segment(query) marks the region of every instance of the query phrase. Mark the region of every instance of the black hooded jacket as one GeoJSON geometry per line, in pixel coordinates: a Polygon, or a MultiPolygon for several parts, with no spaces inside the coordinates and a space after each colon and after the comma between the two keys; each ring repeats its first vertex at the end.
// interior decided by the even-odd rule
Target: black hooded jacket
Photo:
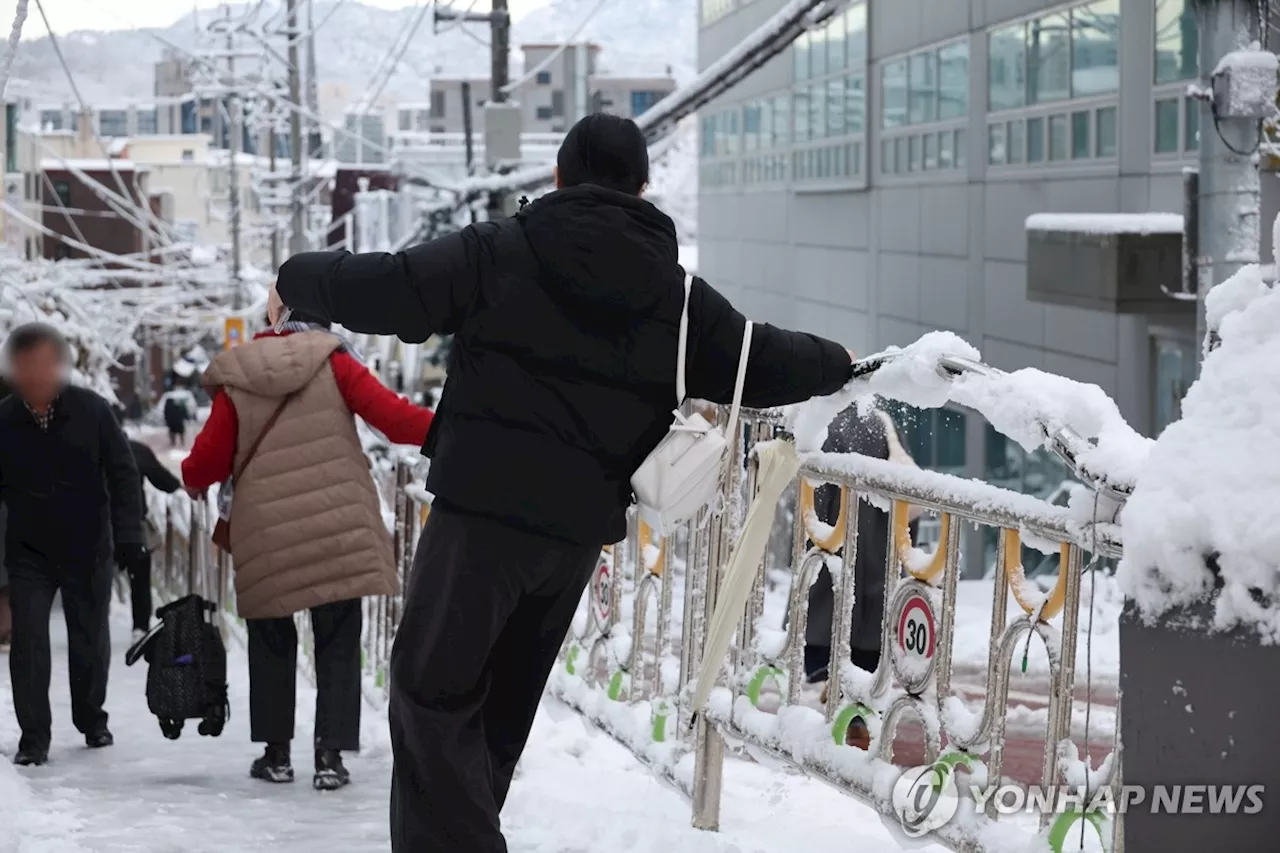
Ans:
{"type": "MultiPolygon", "coordinates": [[[[426,484],[443,506],[495,519],[570,542],[588,544],[616,542],[625,536],[624,511],[631,501],[630,476],[668,430],[675,405],[676,354],[685,273],[678,265],[676,232],[670,219],[641,198],[587,185],[547,194],[510,219],[476,225],[397,254],[326,252],[298,254],[281,267],[277,287],[285,304],[363,333],[390,334],[417,343],[436,333],[454,336],[443,397],[423,450],[433,460],[426,484]]],[[[817,337],[758,324],[754,330],[743,398],[744,406],[769,407],[833,393],[850,379],[850,358],[843,346],[817,337]]],[[[704,281],[696,279],[691,293],[687,382],[690,398],[730,402],[746,319],[704,281]]]]}

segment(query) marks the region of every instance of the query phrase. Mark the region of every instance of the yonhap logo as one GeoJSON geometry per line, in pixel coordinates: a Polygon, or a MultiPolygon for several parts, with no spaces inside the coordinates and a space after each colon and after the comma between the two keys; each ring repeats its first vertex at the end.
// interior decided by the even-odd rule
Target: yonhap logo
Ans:
{"type": "Polygon", "coordinates": [[[895,784],[892,792],[891,803],[902,831],[908,838],[919,838],[945,825],[956,816],[959,808],[959,798],[954,769],[950,764],[939,761],[929,765],[911,768],[903,772],[895,784]]]}

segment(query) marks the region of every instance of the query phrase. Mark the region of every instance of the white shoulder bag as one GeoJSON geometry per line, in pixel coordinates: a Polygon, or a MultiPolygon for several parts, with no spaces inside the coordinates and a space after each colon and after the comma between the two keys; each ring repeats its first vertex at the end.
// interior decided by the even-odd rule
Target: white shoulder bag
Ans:
{"type": "Polygon", "coordinates": [[[685,402],[689,303],[693,277],[686,274],[683,306],[680,324],[676,375],[677,407],[668,433],[632,476],[631,485],[644,520],[663,536],[668,536],[713,500],[720,485],[730,441],[738,427],[739,413],[752,337],[752,322],[746,321],[728,424],[725,432],[708,423],[699,413],[685,418],[678,408],[685,402]]]}

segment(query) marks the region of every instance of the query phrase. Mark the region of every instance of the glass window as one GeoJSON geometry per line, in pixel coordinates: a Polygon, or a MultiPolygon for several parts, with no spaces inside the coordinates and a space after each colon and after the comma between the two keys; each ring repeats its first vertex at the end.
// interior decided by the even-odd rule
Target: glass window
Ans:
{"type": "Polygon", "coordinates": [[[790,114],[789,110],[790,102],[786,94],[773,97],[773,117],[772,126],[773,130],[772,139],[774,147],[779,147],[788,144],[790,140],[790,114]]]}
{"type": "Polygon", "coordinates": [[[958,475],[964,473],[966,465],[966,442],[965,438],[966,416],[962,413],[944,409],[935,410],[935,441],[934,466],[937,470],[958,475]]]}
{"type": "Polygon", "coordinates": [[[794,141],[799,142],[807,141],[811,138],[809,124],[809,89],[803,89],[795,92],[793,96],[794,132],[794,141]]]}
{"type": "Polygon", "coordinates": [[[1200,102],[1192,98],[1184,98],[1185,133],[1184,151],[1197,151],[1199,147],[1200,102]]]}
{"type": "Polygon", "coordinates": [[[1020,23],[991,32],[988,37],[988,64],[989,82],[988,107],[990,111],[995,111],[1020,107],[1025,104],[1026,90],[1026,24],[1020,23]]]}
{"type": "Polygon", "coordinates": [[[1040,117],[1028,119],[1026,124],[1027,134],[1027,163],[1038,163],[1043,161],[1045,156],[1045,139],[1044,120],[1040,117]]]}
{"type": "Polygon", "coordinates": [[[938,167],[945,170],[953,168],[954,164],[954,134],[950,131],[945,131],[939,134],[938,147],[938,167]]]}
{"type": "Polygon", "coordinates": [[[58,201],[62,207],[71,207],[71,189],[69,181],[58,180],[52,182],[53,189],[58,201]]]}
{"type": "Polygon", "coordinates": [[[1004,123],[997,123],[989,126],[988,133],[988,164],[993,165],[1002,165],[1006,163],[1006,132],[1004,123]]]}
{"type": "Polygon", "coordinates": [[[1068,156],[1068,143],[1069,137],[1067,115],[1053,115],[1049,119],[1049,159],[1053,161],[1065,160],[1068,156]]]}
{"type": "Polygon", "coordinates": [[[820,139],[825,137],[827,128],[825,119],[826,109],[825,87],[820,84],[810,88],[809,99],[809,117],[810,139],[820,139]]]}
{"type": "Polygon", "coordinates": [[[846,68],[845,13],[841,12],[833,16],[826,27],[827,61],[828,70],[833,72],[846,68]]]}
{"type": "Polygon", "coordinates": [[[1195,9],[1193,0],[1155,0],[1155,83],[1160,84],[1196,78],[1198,72],[1198,31],[1195,9]]]}
{"type": "Polygon", "coordinates": [[[881,172],[884,174],[890,174],[896,171],[894,140],[890,139],[884,139],[881,143],[881,150],[880,154],[881,162],[881,172]]]}
{"type": "Polygon", "coordinates": [[[864,129],[865,105],[864,78],[860,75],[847,78],[845,89],[845,107],[846,133],[861,133],[864,129]]]}
{"type": "Polygon", "coordinates": [[[932,171],[938,169],[938,146],[936,134],[928,133],[923,138],[923,168],[927,171],[932,171]]]}
{"type": "Polygon", "coordinates": [[[1018,119],[1008,123],[1007,140],[1008,162],[1012,164],[1023,164],[1025,157],[1025,143],[1024,120],[1018,119]]]}
{"type": "Polygon", "coordinates": [[[810,32],[811,43],[810,71],[813,77],[820,77],[826,74],[828,70],[827,59],[827,35],[825,27],[810,32]]]}
{"type": "Polygon", "coordinates": [[[931,51],[911,56],[909,62],[909,113],[908,120],[910,124],[927,123],[937,119],[937,55],[931,51]]]}
{"type": "Polygon", "coordinates": [[[861,66],[866,61],[866,30],[867,16],[865,3],[860,3],[848,9],[845,16],[846,26],[847,61],[849,68],[855,68],[861,66]]]}
{"type": "Polygon", "coordinates": [[[1155,153],[1174,153],[1180,151],[1179,124],[1179,117],[1180,103],[1178,99],[1166,99],[1155,102],[1155,153]]]}
{"type": "Polygon", "coordinates": [[[837,78],[828,81],[826,85],[826,110],[827,136],[832,137],[843,136],[846,131],[845,102],[845,79],[837,78]]]}
{"type": "Polygon", "coordinates": [[[537,85],[550,85],[552,81],[552,76],[550,71],[543,70],[537,73],[535,81],[537,85]]]}
{"type": "Polygon", "coordinates": [[[156,109],[144,109],[137,112],[137,133],[141,135],[154,135],[157,133],[158,119],[156,109]]]}
{"type": "Polygon", "coordinates": [[[793,49],[794,53],[794,69],[795,79],[798,81],[807,79],[810,75],[811,34],[806,31],[795,40],[793,49]]]}
{"type": "Polygon", "coordinates": [[[906,123],[907,113],[907,63],[905,59],[884,64],[882,71],[882,127],[887,128],[902,126],[906,123]]]}
{"type": "Polygon", "coordinates": [[[939,74],[939,94],[938,117],[943,120],[966,117],[968,110],[968,94],[969,80],[968,57],[968,44],[964,42],[940,48],[938,52],[939,74]]]}
{"type": "Polygon", "coordinates": [[[895,172],[900,173],[908,170],[908,140],[904,137],[900,137],[895,140],[896,157],[895,160],[895,172]]]}
{"type": "Polygon", "coordinates": [[[1077,97],[1115,92],[1119,88],[1120,0],[1099,0],[1088,5],[1075,8],[1072,12],[1072,96],[1077,97]]]}
{"type": "Polygon", "coordinates": [[[1029,85],[1028,102],[1034,104],[1050,102],[1070,98],[1070,32],[1069,17],[1066,13],[1050,14],[1029,23],[1028,79],[1029,85]]]}
{"type": "Polygon", "coordinates": [[[1073,159],[1084,159],[1090,157],[1090,130],[1089,123],[1090,113],[1086,111],[1073,112],[1071,119],[1071,155],[1073,159]]]}
{"type": "Polygon", "coordinates": [[[921,171],[922,163],[922,151],[921,140],[919,136],[911,136],[909,139],[909,152],[908,171],[915,172],[921,171]]]}
{"type": "Polygon", "coordinates": [[[1114,157],[1116,153],[1116,107],[1104,107],[1095,111],[1095,132],[1096,136],[1095,157],[1114,157]]]}
{"type": "Polygon", "coordinates": [[[957,168],[965,168],[967,163],[967,155],[966,132],[964,129],[958,129],[954,131],[955,149],[955,164],[957,168]]]}
{"type": "Polygon", "coordinates": [[[760,139],[762,119],[762,107],[757,101],[743,105],[743,140],[744,150],[750,152],[758,150],[760,146],[760,139]]]}

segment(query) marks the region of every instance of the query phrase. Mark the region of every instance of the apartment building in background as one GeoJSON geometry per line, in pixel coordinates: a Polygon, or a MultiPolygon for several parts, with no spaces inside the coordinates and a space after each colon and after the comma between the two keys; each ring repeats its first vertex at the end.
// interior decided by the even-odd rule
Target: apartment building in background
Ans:
{"type": "MultiPolygon", "coordinates": [[[[1035,213],[1182,212],[1182,169],[1197,162],[1199,106],[1185,94],[1199,72],[1194,0],[1092,0],[1067,4],[1034,0],[858,0],[699,113],[699,272],[755,319],[824,334],[864,354],[911,342],[933,329],[952,330],[972,343],[998,369],[1038,368],[1102,387],[1136,430],[1152,436],[1177,417],[1182,394],[1195,373],[1194,304],[1173,302],[1150,314],[1119,314],[1037,302],[1028,297],[1026,218],[1035,213]]],[[[898,420],[918,463],[1047,497],[1068,477],[1043,451],[1029,455],[970,410],[901,411],[898,420]]],[[[786,0],[700,0],[698,67],[708,67],[779,10],[786,0]]],[[[1264,179],[1263,222],[1270,222],[1277,208],[1275,182],[1264,179]]]]}

